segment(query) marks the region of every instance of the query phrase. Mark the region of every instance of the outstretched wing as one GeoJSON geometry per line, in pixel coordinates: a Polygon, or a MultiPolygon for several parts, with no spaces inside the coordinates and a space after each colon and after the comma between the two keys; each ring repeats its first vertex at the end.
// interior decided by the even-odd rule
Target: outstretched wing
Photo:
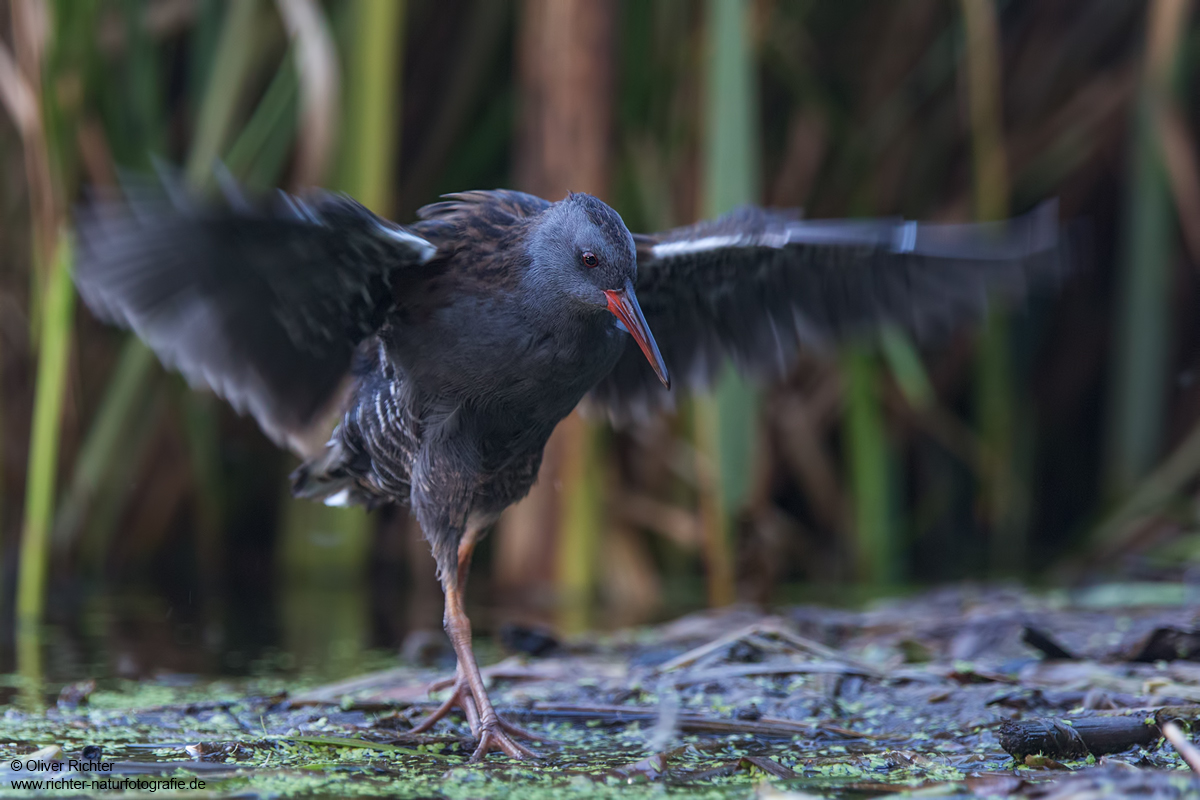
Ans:
{"type": "MultiPolygon", "coordinates": [[[[654,235],[638,235],[638,300],[677,386],[696,390],[710,385],[728,358],[742,373],[755,377],[784,373],[800,346],[819,346],[893,324],[924,338],[984,313],[988,294],[1020,296],[1030,281],[1061,275],[1066,266],[1056,204],[1051,201],[1025,216],[1004,222],[973,224],[929,224],[894,219],[805,221],[796,213],[746,207],[715,220],[654,235]]],[[[589,399],[618,423],[672,404],[674,391],[665,391],[634,345],[628,347],[613,372],[594,389],[589,399]]]]}
{"type": "Polygon", "coordinates": [[[127,188],[124,199],[98,197],[77,216],[80,251],[75,277],[82,297],[97,316],[135,331],[167,365],[178,369],[193,384],[206,384],[241,412],[251,414],[274,441],[304,451],[306,427],[326,412],[349,370],[355,346],[378,329],[393,301],[391,283],[394,271],[430,261],[436,248],[423,238],[378,217],[349,197],[320,192],[302,200],[282,193],[268,207],[251,206],[230,190],[225,205],[202,202],[175,189],[141,184],[127,188]]]}

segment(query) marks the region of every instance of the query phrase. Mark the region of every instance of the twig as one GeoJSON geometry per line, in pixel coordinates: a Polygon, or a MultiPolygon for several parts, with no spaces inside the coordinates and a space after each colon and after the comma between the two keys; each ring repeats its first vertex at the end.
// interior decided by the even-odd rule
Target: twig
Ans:
{"type": "Polygon", "coordinates": [[[819,643],[788,631],[775,619],[768,619],[753,623],[691,650],[661,665],[659,671],[664,672],[671,671],[690,664],[715,651],[757,634],[776,636],[803,651],[809,652],[816,656],[831,659],[842,658],[836,651],[819,643]]]}
{"type": "Polygon", "coordinates": [[[692,649],[658,666],[660,672],[669,672],[694,663],[705,656],[735,643],[744,637],[763,630],[764,623],[756,622],[719,637],[705,644],[692,649]]]}
{"type": "MultiPolygon", "coordinates": [[[[759,736],[787,738],[797,735],[812,735],[815,731],[848,738],[879,739],[880,735],[866,733],[826,723],[803,723],[785,719],[763,718],[754,721],[713,718],[692,714],[680,714],[677,719],[678,729],[685,732],[708,733],[747,733],[759,736]]],[[[506,709],[505,713],[514,716],[552,717],[597,720],[605,722],[621,723],[657,719],[659,711],[652,708],[634,708],[618,706],[557,704],[539,702],[526,709],[506,709]]]]}
{"type": "Polygon", "coordinates": [[[805,674],[835,674],[874,677],[876,673],[856,666],[842,663],[801,662],[788,664],[761,664],[739,665],[707,670],[701,670],[682,674],[675,680],[675,687],[680,688],[701,683],[719,682],[732,678],[756,676],[805,674]]]}
{"type": "Polygon", "coordinates": [[[1024,625],[1022,632],[1022,642],[1042,653],[1048,659],[1072,660],[1076,658],[1074,654],[1067,650],[1057,642],[1048,634],[1032,626],[1024,625]]]}
{"type": "Polygon", "coordinates": [[[1173,721],[1164,722],[1161,730],[1163,735],[1177,751],[1193,772],[1200,773],[1200,750],[1189,741],[1179,726],[1173,721]]]}
{"type": "Polygon", "coordinates": [[[803,652],[807,652],[817,657],[845,663],[869,676],[882,677],[881,673],[872,667],[840,654],[831,648],[787,630],[778,619],[768,619],[753,623],[686,652],[666,662],[659,667],[659,672],[669,672],[694,663],[706,656],[746,638],[757,634],[772,635],[803,652]]]}
{"type": "Polygon", "coordinates": [[[293,705],[305,705],[337,702],[343,696],[371,689],[376,689],[394,684],[398,680],[407,680],[413,678],[413,670],[405,667],[397,667],[319,686],[293,696],[289,699],[293,705]]]}

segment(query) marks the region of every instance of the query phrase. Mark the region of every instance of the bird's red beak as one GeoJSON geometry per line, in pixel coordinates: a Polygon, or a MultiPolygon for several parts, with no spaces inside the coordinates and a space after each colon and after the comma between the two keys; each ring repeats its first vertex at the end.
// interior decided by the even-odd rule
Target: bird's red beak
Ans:
{"type": "Polygon", "coordinates": [[[670,389],[670,380],[667,368],[638,303],[631,282],[627,282],[625,288],[618,290],[604,290],[607,300],[608,309],[625,327],[634,338],[660,380],[666,388],[670,389]]]}

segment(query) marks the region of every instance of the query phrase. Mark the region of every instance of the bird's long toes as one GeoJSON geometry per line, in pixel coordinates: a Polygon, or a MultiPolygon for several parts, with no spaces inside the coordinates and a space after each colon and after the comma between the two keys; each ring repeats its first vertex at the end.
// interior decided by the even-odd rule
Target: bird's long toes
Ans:
{"type": "MultiPolygon", "coordinates": [[[[456,707],[462,709],[471,728],[472,736],[479,737],[479,717],[469,687],[463,679],[451,679],[447,682],[438,682],[443,684],[442,688],[454,684],[454,691],[442,702],[440,706],[428,715],[409,731],[414,734],[426,733],[439,721],[447,716],[456,707]]],[[[435,690],[431,685],[430,689],[431,693],[435,690]]]]}
{"type": "Polygon", "coordinates": [[[539,759],[535,752],[515,741],[513,737],[553,744],[552,739],[531,732],[496,715],[486,697],[477,699],[466,677],[459,677],[450,682],[443,682],[443,687],[453,683],[454,689],[438,708],[411,729],[411,733],[423,733],[429,731],[435,723],[445,717],[456,707],[462,710],[473,736],[478,742],[470,760],[474,763],[481,761],[489,752],[500,751],[517,760],[539,759]]]}
{"type": "Polygon", "coordinates": [[[464,712],[473,737],[480,738],[483,726],[481,724],[480,716],[475,699],[469,690],[469,686],[459,688],[460,706],[464,712]]]}
{"type": "Polygon", "coordinates": [[[429,684],[428,688],[428,692],[432,694],[445,689],[453,685],[461,684],[461,679],[455,676],[451,676],[451,677],[440,679],[429,684]]]}
{"type": "Polygon", "coordinates": [[[515,741],[502,729],[498,723],[493,727],[485,726],[479,739],[479,743],[469,762],[476,763],[482,761],[488,752],[497,751],[502,752],[516,760],[536,760],[540,757],[531,750],[515,741]]]}
{"type": "Polygon", "coordinates": [[[448,715],[455,704],[452,698],[445,702],[438,708],[429,714],[417,724],[409,730],[411,734],[422,734],[431,730],[436,723],[448,715]]]}

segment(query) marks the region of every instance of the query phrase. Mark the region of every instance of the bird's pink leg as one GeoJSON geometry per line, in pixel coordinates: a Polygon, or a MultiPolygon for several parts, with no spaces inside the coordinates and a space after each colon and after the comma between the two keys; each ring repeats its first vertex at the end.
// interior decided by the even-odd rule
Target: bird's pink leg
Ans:
{"type": "Polygon", "coordinates": [[[483,679],[472,649],[471,627],[463,605],[463,593],[474,547],[478,539],[478,531],[468,531],[459,545],[457,570],[452,574],[443,574],[442,580],[445,597],[444,626],[454,648],[458,662],[453,690],[448,698],[431,714],[411,730],[414,734],[428,731],[456,706],[463,710],[472,731],[479,741],[470,761],[479,761],[490,751],[499,750],[516,759],[537,758],[534,752],[514,741],[513,737],[535,739],[539,737],[501,718],[496,712],[487,694],[483,679]]]}

